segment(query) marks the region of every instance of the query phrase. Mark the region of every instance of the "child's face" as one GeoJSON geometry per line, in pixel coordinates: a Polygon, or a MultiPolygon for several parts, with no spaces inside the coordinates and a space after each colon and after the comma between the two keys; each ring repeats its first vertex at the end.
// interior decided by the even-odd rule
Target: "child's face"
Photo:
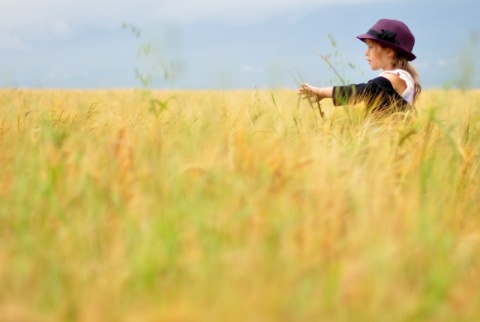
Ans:
{"type": "Polygon", "coordinates": [[[367,49],[365,53],[368,62],[372,70],[386,69],[390,69],[389,61],[390,61],[387,48],[382,47],[376,42],[369,39],[366,39],[365,43],[367,44],[367,49]]]}

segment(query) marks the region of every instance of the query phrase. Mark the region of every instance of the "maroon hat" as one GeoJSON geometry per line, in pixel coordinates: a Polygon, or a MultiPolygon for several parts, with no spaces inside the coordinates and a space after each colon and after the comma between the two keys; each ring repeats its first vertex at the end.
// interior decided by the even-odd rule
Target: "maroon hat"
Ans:
{"type": "Polygon", "coordinates": [[[393,49],[398,53],[406,57],[408,61],[413,61],[416,57],[412,52],[415,43],[415,39],[409,28],[401,21],[389,19],[380,19],[367,33],[357,36],[357,38],[363,41],[366,39],[371,39],[376,41],[382,45],[393,49]]]}

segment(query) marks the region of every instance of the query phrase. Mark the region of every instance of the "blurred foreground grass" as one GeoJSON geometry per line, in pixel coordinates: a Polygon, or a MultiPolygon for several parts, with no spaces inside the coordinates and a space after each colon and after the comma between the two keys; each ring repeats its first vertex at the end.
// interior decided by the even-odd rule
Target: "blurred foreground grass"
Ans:
{"type": "Polygon", "coordinates": [[[410,122],[366,120],[354,109],[334,108],[324,103],[325,121],[292,91],[189,92],[0,90],[0,321],[445,321],[475,321],[480,315],[480,92],[425,91],[418,106],[419,117],[410,122]]]}

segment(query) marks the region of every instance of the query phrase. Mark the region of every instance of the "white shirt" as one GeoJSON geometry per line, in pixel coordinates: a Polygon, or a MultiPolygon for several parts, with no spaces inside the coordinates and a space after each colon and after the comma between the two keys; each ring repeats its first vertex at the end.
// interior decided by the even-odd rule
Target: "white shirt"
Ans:
{"type": "Polygon", "coordinates": [[[402,69],[397,69],[395,70],[389,71],[385,71],[380,74],[380,76],[384,76],[385,73],[395,74],[399,76],[405,83],[406,87],[405,91],[401,94],[401,97],[407,101],[410,105],[413,105],[413,101],[415,90],[415,84],[413,78],[410,73],[402,69]]]}

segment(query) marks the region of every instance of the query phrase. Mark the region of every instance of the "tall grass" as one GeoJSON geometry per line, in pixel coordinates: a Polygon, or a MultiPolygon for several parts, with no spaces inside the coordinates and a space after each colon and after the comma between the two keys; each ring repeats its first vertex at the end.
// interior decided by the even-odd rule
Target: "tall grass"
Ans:
{"type": "Polygon", "coordinates": [[[480,95],[479,91],[429,91],[422,95],[417,119],[366,120],[358,109],[322,105],[326,115],[323,119],[291,91],[169,92],[109,91],[1,90],[0,103],[0,320],[5,321],[430,321],[472,321],[480,316],[480,95]]]}

